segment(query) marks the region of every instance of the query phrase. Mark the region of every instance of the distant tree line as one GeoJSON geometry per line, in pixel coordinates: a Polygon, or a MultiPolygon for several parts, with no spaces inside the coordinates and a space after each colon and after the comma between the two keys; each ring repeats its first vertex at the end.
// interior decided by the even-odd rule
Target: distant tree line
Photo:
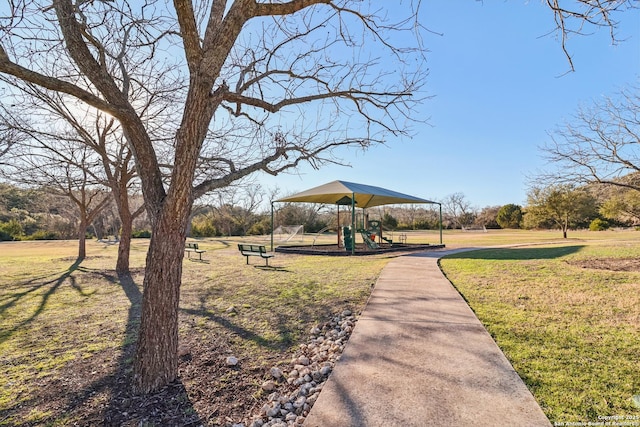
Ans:
{"type": "MultiPolygon", "coordinates": [[[[0,240],[43,240],[78,239],[78,226],[81,221],[81,215],[79,207],[67,197],[59,194],[46,187],[34,188],[21,188],[17,186],[4,183],[0,183],[0,240]]],[[[112,200],[107,197],[109,193],[105,190],[95,190],[103,193],[108,202],[101,206],[94,218],[84,231],[87,237],[100,239],[120,236],[121,222],[117,210],[112,200]]],[[[148,220],[144,214],[134,220],[134,230],[133,237],[148,237],[150,228],[148,220]]],[[[132,203],[142,203],[139,197],[131,196],[132,203]]]]}
{"type": "MultiPolygon", "coordinates": [[[[614,185],[577,187],[566,184],[555,184],[542,187],[531,187],[526,205],[511,204],[474,208],[463,193],[453,194],[442,200],[443,228],[449,229],[559,229],[566,238],[567,230],[582,229],[602,230],[611,227],[627,227],[640,225],[640,192],[614,185]]],[[[82,221],[79,207],[67,197],[58,194],[45,187],[33,189],[0,183],[0,240],[37,240],[78,239],[78,225],[82,221]]],[[[271,231],[271,213],[260,207],[264,197],[258,186],[249,190],[233,192],[232,196],[221,195],[194,207],[190,231],[191,237],[210,237],[264,235],[271,231]]],[[[339,217],[341,226],[351,224],[351,212],[342,206],[339,216],[335,206],[287,203],[275,206],[274,225],[303,225],[306,234],[337,229],[339,217]]],[[[367,218],[380,220],[384,230],[395,231],[439,229],[439,205],[392,205],[367,209],[367,218]]],[[[84,231],[87,238],[105,239],[122,237],[121,222],[114,200],[107,200],[84,231]]],[[[145,212],[134,219],[131,237],[150,237],[151,227],[145,212]]],[[[141,196],[130,196],[132,206],[142,205],[141,196]]],[[[363,224],[362,211],[357,209],[358,224],[363,224]]],[[[632,175],[625,180],[635,180],[632,175]]]]}

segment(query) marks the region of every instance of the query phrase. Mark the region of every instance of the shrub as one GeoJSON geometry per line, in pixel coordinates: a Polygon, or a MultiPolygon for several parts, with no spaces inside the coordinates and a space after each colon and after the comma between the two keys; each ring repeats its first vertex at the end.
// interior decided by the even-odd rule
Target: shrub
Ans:
{"type": "Polygon", "coordinates": [[[0,240],[21,240],[23,233],[23,227],[17,220],[13,219],[9,221],[4,223],[0,223],[0,240]]]}
{"type": "Polygon", "coordinates": [[[192,237],[213,237],[217,236],[217,231],[215,227],[211,222],[201,221],[196,223],[194,222],[192,223],[191,234],[192,237]]]}
{"type": "Polygon", "coordinates": [[[132,238],[150,238],[151,236],[151,231],[149,230],[134,230],[132,233],[132,238]]]}
{"type": "Polygon", "coordinates": [[[521,228],[522,223],[523,219],[523,214],[521,206],[514,204],[507,204],[500,208],[497,214],[496,220],[497,224],[502,228],[506,228],[517,229],[521,228]]]}
{"type": "Polygon", "coordinates": [[[610,226],[610,224],[605,220],[598,218],[597,218],[590,222],[589,229],[592,231],[602,231],[607,230],[610,226]]]}
{"type": "Polygon", "coordinates": [[[57,240],[61,237],[56,232],[45,230],[38,230],[33,233],[25,237],[24,240],[57,240]]]}
{"type": "Polygon", "coordinates": [[[247,232],[248,235],[263,235],[270,234],[271,230],[271,226],[270,219],[266,219],[252,225],[247,232]]]}

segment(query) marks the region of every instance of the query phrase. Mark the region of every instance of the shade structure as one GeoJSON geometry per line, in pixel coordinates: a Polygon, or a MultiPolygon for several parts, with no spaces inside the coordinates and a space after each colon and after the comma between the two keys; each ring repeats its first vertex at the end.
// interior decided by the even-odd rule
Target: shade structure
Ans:
{"type": "Polygon", "coordinates": [[[309,203],[351,205],[351,198],[355,199],[354,206],[364,209],[382,205],[397,204],[439,204],[436,202],[374,186],[343,181],[337,180],[320,186],[312,188],[302,192],[276,200],[278,202],[304,202],[309,203]]]}
{"type": "MultiPolygon", "coordinates": [[[[364,209],[382,205],[397,204],[436,204],[440,205],[440,242],[442,245],[442,220],[441,203],[397,192],[379,187],[337,180],[287,197],[276,200],[273,202],[295,202],[324,204],[349,205],[352,207],[352,225],[351,229],[353,241],[355,243],[355,207],[364,209]]],[[[271,250],[273,250],[273,204],[272,202],[271,224],[272,222],[271,250]]],[[[355,245],[352,245],[352,253],[355,253],[355,245]]]]}

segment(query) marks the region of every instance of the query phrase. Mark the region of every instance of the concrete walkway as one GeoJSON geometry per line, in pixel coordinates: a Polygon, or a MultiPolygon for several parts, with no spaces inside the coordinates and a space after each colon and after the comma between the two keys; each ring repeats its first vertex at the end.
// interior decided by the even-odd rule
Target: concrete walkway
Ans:
{"type": "Polygon", "coordinates": [[[551,425],[529,391],[470,308],[441,272],[437,264],[438,259],[449,251],[433,251],[403,256],[391,261],[382,271],[369,301],[359,319],[340,360],[336,365],[305,422],[304,427],[483,426],[547,426],[551,425]]]}

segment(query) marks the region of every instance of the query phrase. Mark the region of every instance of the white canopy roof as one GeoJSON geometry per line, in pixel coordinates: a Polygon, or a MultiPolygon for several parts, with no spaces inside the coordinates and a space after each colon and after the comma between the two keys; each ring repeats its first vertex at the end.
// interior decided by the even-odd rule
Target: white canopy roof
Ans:
{"type": "Polygon", "coordinates": [[[376,206],[391,204],[420,204],[424,203],[439,204],[436,202],[393,191],[378,187],[336,180],[320,186],[312,188],[296,194],[276,200],[278,202],[301,202],[327,204],[351,205],[351,198],[355,198],[355,206],[361,208],[368,208],[376,206]]]}

